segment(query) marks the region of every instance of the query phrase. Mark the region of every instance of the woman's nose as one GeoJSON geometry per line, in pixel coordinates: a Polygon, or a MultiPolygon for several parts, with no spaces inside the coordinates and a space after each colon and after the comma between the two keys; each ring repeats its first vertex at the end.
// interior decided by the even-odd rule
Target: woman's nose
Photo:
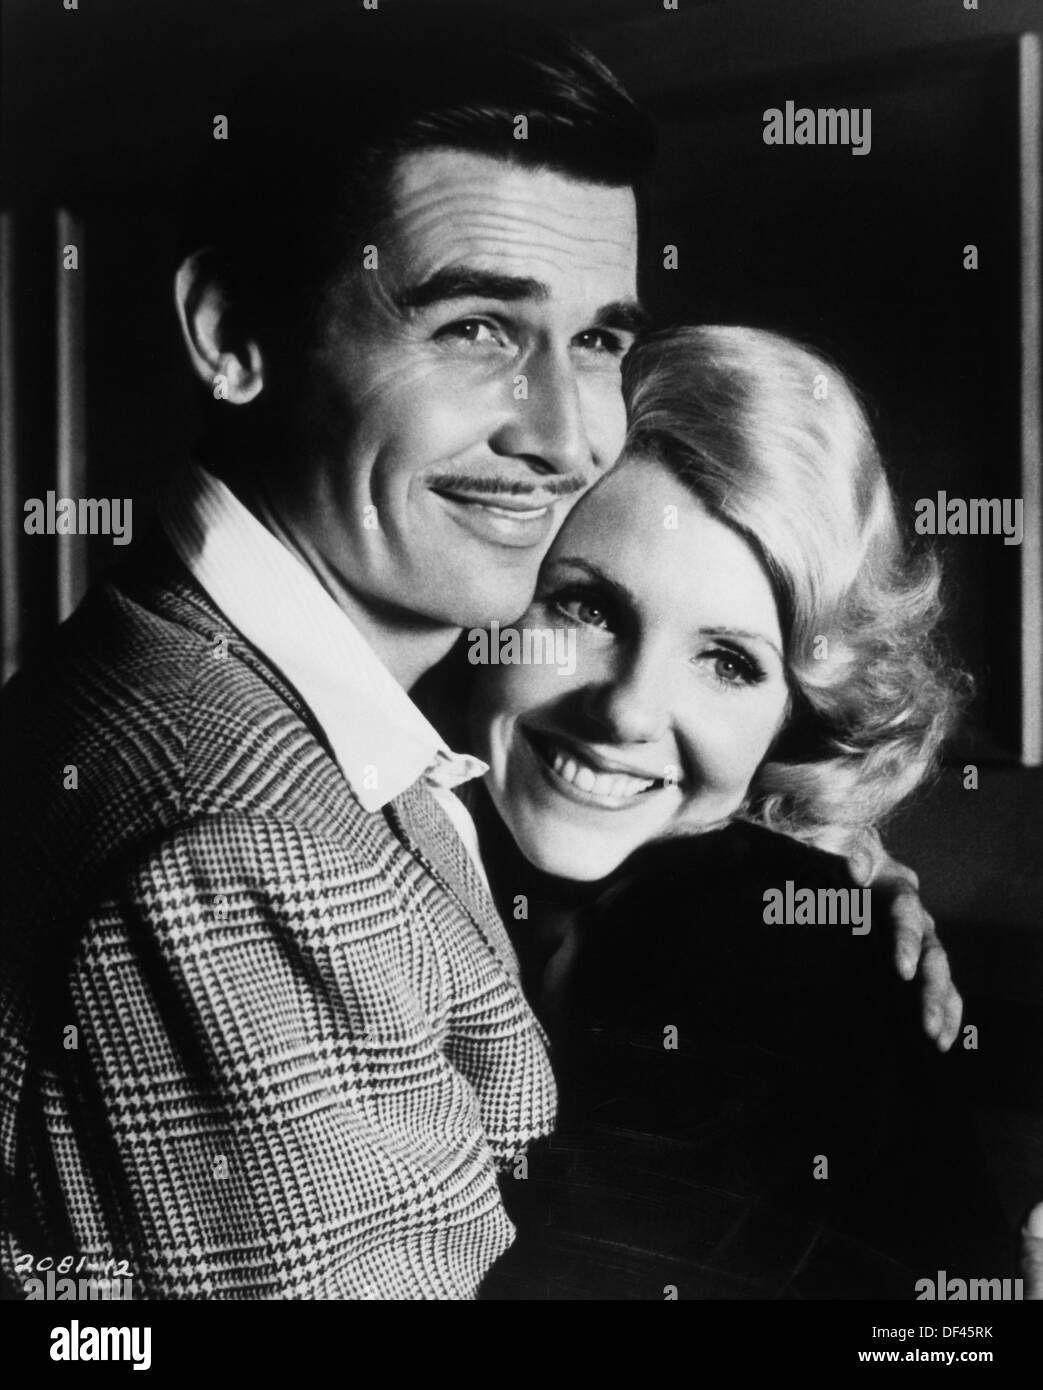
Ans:
{"type": "Polygon", "coordinates": [[[587,713],[614,743],[654,743],[666,737],[670,723],[666,695],[667,683],[665,673],[650,661],[633,660],[623,669],[611,674],[606,673],[603,679],[589,687],[586,694],[587,713]]]}

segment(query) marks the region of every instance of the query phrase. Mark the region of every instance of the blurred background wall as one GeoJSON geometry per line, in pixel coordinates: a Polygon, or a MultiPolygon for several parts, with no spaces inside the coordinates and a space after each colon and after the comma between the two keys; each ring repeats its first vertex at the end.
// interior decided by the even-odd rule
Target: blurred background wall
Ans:
{"type": "MultiPolygon", "coordinates": [[[[527,0],[521,8],[580,34],[655,113],[663,133],[663,153],[642,263],[643,291],[658,321],[746,322],[794,334],[833,354],[866,395],[907,516],[919,496],[1025,497],[1026,539],[1019,548],[992,536],[939,539],[950,581],[952,644],[977,679],[978,697],[941,778],[894,821],[888,843],[921,872],[925,897],[947,932],[983,1042],[974,1080],[1012,1210],[1043,1176],[1040,999],[1043,995],[1043,778],[1038,765],[1043,724],[1039,546],[1039,177],[1038,0],[884,0],[676,0],[527,0]],[[842,147],[766,147],[762,111],[790,101],[809,107],[872,108],[872,152],[861,158],[842,147]],[[965,245],[977,246],[979,269],[964,269],[965,245]],[[964,767],[978,767],[978,789],[965,789],[964,767]],[[677,269],[664,269],[664,247],[677,247],[677,269]]],[[[60,0],[7,0],[3,12],[3,233],[0,284],[0,397],[5,673],[30,657],[95,576],[125,553],[106,537],[42,539],[22,534],[23,500],[46,494],[133,498],[134,536],[141,537],[161,485],[188,455],[196,424],[195,399],[170,304],[179,186],[246,66],[311,13],[342,8],[349,0],[287,5],[281,0],[86,0],[72,11],[60,0]],[[78,270],[63,270],[62,247],[78,245],[78,270]]]]}

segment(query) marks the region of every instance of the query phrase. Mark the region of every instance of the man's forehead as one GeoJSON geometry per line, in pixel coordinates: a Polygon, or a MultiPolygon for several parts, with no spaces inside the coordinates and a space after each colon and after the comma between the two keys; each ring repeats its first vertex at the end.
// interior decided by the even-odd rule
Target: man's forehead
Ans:
{"type": "Polygon", "coordinates": [[[403,156],[391,178],[391,261],[398,288],[448,268],[503,273],[551,285],[565,277],[595,280],[614,297],[632,296],[635,292],[637,251],[636,206],[632,189],[592,184],[556,171],[529,167],[467,151],[436,149],[403,156]]]}

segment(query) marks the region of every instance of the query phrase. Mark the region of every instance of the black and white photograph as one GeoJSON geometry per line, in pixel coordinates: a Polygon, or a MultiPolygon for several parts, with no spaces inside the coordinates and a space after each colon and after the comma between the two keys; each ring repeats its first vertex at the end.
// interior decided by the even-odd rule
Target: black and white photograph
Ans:
{"type": "Polygon", "coordinates": [[[798,1325],[800,1358],[838,1371],[870,1362],[1016,1363],[1043,1285],[1043,501],[1041,326],[1043,12],[1034,0],[10,0],[3,6],[0,238],[0,482],[3,798],[0,942],[0,1270],[5,1332],[38,1371],[74,1361],[184,1374],[203,1326],[301,1342],[302,1316],[256,1302],[711,1302],[674,1327],[761,1370],[798,1325]]]}

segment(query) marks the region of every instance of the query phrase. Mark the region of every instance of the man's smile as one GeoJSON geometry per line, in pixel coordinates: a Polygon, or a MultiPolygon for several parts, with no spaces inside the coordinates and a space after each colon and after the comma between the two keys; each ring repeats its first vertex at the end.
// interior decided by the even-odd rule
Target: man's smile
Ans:
{"type": "Polygon", "coordinates": [[[432,486],[429,490],[442,501],[455,521],[473,535],[482,540],[506,547],[528,548],[540,545],[547,541],[557,524],[554,507],[555,498],[543,498],[534,505],[534,498],[450,490],[432,486]]]}

